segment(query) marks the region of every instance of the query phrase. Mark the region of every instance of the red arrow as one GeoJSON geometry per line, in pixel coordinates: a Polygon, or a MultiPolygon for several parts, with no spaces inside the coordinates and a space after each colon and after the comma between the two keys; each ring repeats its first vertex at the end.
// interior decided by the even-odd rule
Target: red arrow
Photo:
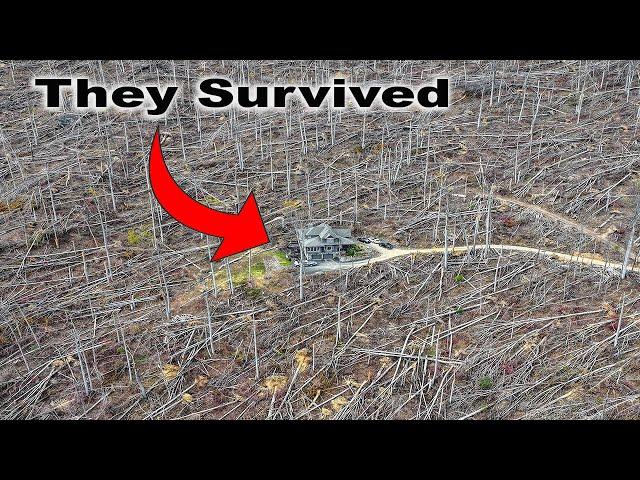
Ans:
{"type": "Polygon", "coordinates": [[[220,260],[228,256],[268,243],[269,239],[253,193],[251,192],[238,214],[229,214],[212,209],[198,202],[185,193],[177,184],[172,177],[164,161],[159,138],[159,129],[157,129],[152,142],[149,160],[149,176],[151,187],[156,198],[165,211],[180,223],[190,228],[205,234],[224,238],[213,256],[212,261],[220,260]]]}

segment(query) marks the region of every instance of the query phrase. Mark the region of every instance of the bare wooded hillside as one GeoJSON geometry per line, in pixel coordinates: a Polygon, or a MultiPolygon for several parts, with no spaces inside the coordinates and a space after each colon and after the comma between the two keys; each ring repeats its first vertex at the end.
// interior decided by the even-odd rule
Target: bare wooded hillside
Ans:
{"type": "Polygon", "coordinates": [[[640,248],[638,218],[639,169],[640,65],[626,61],[161,61],[0,61],[0,418],[176,419],[278,419],[639,418],[640,346],[637,258],[640,248]],[[445,111],[306,111],[294,102],[286,113],[232,110],[222,113],[194,108],[195,80],[218,75],[242,84],[327,83],[337,75],[356,85],[374,81],[420,85],[440,75],[451,78],[451,107],[445,111]],[[254,191],[272,243],[218,263],[208,261],[220,240],[184,228],[163,211],[148,188],[147,167],[150,142],[158,124],[168,166],[180,186],[199,202],[234,213],[254,191]],[[100,84],[182,84],[176,105],[160,123],[124,111],[80,112],[70,109],[70,97],[60,113],[43,110],[41,93],[29,87],[33,76],[85,76],[100,84]],[[285,256],[286,244],[295,240],[295,228],[322,222],[353,229],[355,235],[378,236],[406,249],[443,247],[442,253],[404,255],[364,267],[302,276],[285,256]],[[522,246],[604,262],[605,266],[556,256],[493,248],[496,244],[522,246]]]}

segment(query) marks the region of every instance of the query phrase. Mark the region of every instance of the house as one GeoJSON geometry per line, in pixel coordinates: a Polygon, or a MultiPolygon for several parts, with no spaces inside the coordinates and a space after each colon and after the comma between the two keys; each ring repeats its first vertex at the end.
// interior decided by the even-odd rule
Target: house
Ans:
{"type": "Polygon", "coordinates": [[[351,237],[351,229],[340,229],[331,227],[324,222],[316,226],[296,230],[298,239],[304,251],[303,258],[309,260],[339,260],[341,256],[345,256],[347,247],[356,243],[351,237]]]}

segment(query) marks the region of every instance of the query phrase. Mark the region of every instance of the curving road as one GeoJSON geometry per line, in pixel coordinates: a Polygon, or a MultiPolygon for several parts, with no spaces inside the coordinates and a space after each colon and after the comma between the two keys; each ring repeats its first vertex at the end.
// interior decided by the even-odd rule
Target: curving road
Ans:
{"type": "MultiPolygon", "coordinates": [[[[499,195],[493,191],[493,199],[499,202],[518,206],[522,208],[534,211],[548,218],[575,229],[589,236],[593,239],[597,240],[614,248],[617,247],[624,249],[625,245],[610,239],[607,234],[599,232],[585,225],[584,225],[569,217],[549,210],[541,206],[524,201],[511,196],[499,195]]],[[[469,191],[479,196],[488,197],[489,193],[476,188],[470,187],[469,191]]],[[[635,257],[635,251],[631,254],[635,257]]]]}
{"type": "MultiPolygon", "coordinates": [[[[398,257],[416,254],[442,254],[446,251],[444,247],[437,247],[410,249],[404,248],[385,249],[375,244],[369,245],[381,254],[374,258],[344,263],[332,262],[321,262],[317,267],[309,267],[305,268],[305,273],[315,273],[361,267],[375,263],[389,260],[398,257]]],[[[543,216],[580,231],[594,239],[612,247],[625,248],[621,244],[612,240],[608,236],[578,222],[571,218],[549,210],[545,208],[510,196],[500,195],[493,191],[493,199],[499,202],[516,205],[522,208],[535,211],[543,216]]],[[[593,257],[588,254],[570,254],[530,247],[505,244],[489,244],[488,248],[493,250],[518,252],[535,254],[548,257],[562,262],[573,263],[579,263],[591,266],[602,267],[616,270],[622,270],[622,263],[616,262],[609,262],[593,257]]],[[[488,247],[484,245],[449,247],[447,251],[451,254],[463,253],[470,250],[483,250],[488,247]]],[[[475,188],[467,189],[474,194],[487,197],[489,193],[475,188]]],[[[640,266],[627,265],[627,271],[640,272],[640,266]]],[[[632,249],[631,258],[635,258],[635,253],[632,249]]]]}
{"type": "MultiPolygon", "coordinates": [[[[348,262],[323,262],[315,267],[309,267],[305,268],[305,273],[315,273],[360,267],[365,266],[399,257],[416,254],[442,254],[446,251],[444,247],[437,247],[410,249],[402,248],[385,249],[375,244],[369,245],[381,254],[376,257],[358,261],[348,262]]],[[[623,266],[620,262],[609,262],[592,257],[587,254],[570,254],[530,247],[505,244],[490,244],[487,248],[498,251],[510,251],[534,254],[551,258],[561,262],[574,263],[579,263],[591,266],[603,267],[616,270],[621,270],[623,266]]],[[[448,254],[463,253],[472,250],[484,250],[486,245],[448,247],[448,254]]],[[[640,272],[640,266],[627,265],[627,271],[640,272]]]]}

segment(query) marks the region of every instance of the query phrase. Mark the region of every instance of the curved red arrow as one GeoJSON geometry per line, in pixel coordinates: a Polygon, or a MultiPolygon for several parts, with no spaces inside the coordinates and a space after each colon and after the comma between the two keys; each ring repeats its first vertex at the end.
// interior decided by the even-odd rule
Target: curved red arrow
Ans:
{"type": "Polygon", "coordinates": [[[151,187],[156,198],[165,211],[180,223],[190,228],[205,234],[222,237],[221,243],[213,256],[212,261],[220,260],[228,256],[268,243],[269,239],[253,193],[251,192],[238,214],[231,214],[218,211],[203,205],[186,194],[177,184],[172,177],[165,163],[160,145],[159,130],[157,128],[152,142],[149,159],[149,178],[151,187]]]}

